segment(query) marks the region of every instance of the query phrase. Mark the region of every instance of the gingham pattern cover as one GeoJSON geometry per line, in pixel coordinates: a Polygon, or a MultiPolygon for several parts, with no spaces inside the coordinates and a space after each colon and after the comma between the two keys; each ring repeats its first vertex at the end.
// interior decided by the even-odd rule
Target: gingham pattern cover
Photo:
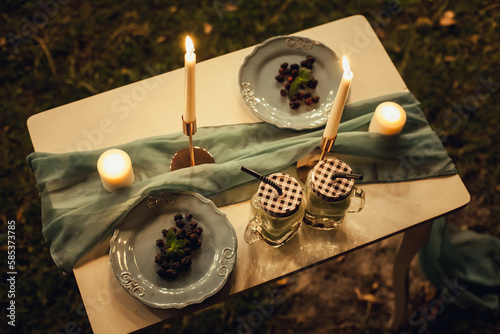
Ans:
{"type": "Polygon", "coordinates": [[[280,173],[275,173],[267,177],[282,188],[283,194],[279,197],[278,192],[270,185],[261,181],[258,192],[258,200],[261,207],[268,214],[275,217],[286,217],[291,215],[297,211],[302,201],[302,189],[299,183],[292,177],[286,174],[280,173]]]}
{"type": "Polygon", "coordinates": [[[312,171],[311,180],[309,185],[314,194],[326,201],[338,201],[349,195],[354,184],[354,180],[352,179],[341,178],[331,179],[332,174],[336,172],[352,173],[352,170],[349,165],[342,161],[337,159],[329,159],[318,162],[312,171]]]}

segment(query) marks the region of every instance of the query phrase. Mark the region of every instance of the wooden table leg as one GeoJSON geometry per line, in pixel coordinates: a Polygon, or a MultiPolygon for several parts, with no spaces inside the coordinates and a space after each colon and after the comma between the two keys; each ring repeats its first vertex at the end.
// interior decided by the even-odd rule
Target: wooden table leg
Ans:
{"type": "Polygon", "coordinates": [[[395,308],[392,317],[389,322],[389,328],[394,331],[399,329],[402,325],[406,315],[408,294],[409,278],[408,274],[411,261],[428,239],[431,227],[432,227],[432,221],[430,220],[404,232],[403,238],[398,248],[395,258],[393,272],[393,286],[395,297],[395,308]]]}

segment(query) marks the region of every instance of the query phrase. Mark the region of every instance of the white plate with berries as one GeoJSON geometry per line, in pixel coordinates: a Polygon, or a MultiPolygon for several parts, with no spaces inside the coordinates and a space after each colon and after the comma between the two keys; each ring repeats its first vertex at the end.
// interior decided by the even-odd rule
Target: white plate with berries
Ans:
{"type": "Polygon", "coordinates": [[[317,128],[326,124],[334,99],[342,77],[342,69],[340,61],[335,52],[320,42],[307,38],[295,36],[279,36],[267,40],[255,47],[252,53],[246,57],[239,71],[239,84],[242,95],[246,103],[254,114],[264,121],[275,125],[281,128],[288,128],[298,130],[317,128]]]}
{"type": "Polygon", "coordinates": [[[182,308],[190,304],[199,303],[218,292],[225,284],[234,267],[237,251],[237,240],[235,231],[224,213],[217,208],[213,202],[194,192],[167,193],[161,192],[148,197],[131,210],[114,234],[110,242],[110,258],[112,269],[121,286],[131,295],[147,305],[158,308],[182,308]]]}

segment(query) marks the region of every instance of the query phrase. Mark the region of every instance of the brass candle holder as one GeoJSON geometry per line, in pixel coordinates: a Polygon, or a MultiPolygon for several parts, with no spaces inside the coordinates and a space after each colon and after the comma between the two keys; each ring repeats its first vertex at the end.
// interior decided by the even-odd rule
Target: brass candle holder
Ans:
{"type": "Polygon", "coordinates": [[[336,139],[336,136],[332,139],[327,138],[323,136],[320,144],[320,148],[322,151],[319,161],[323,160],[326,153],[331,151],[331,149],[333,146],[336,139]]]}
{"type": "Polygon", "coordinates": [[[305,182],[308,174],[313,167],[320,161],[324,159],[326,153],[330,152],[335,142],[336,138],[330,139],[323,136],[320,145],[321,152],[319,158],[317,158],[317,153],[313,152],[313,153],[297,161],[297,168],[296,166],[298,176],[301,181],[305,182]]]}
{"type": "Polygon", "coordinates": [[[189,140],[189,147],[181,150],[174,155],[171,161],[170,166],[170,170],[173,171],[184,168],[199,165],[215,162],[213,156],[209,152],[202,148],[193,146],[193,135],[197,132],[196,120],[189,123],[184,121],[182,116],[183,133],[188,136],[189,140]]]}

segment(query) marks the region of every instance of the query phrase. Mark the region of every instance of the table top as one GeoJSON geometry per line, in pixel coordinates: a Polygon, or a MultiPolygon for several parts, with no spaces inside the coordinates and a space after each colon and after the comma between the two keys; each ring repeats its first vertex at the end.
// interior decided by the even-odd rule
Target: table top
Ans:
{"type": "MultiPolygon", "coordinates": [[[[358,213],[348,215],[342,227],[336,231],[324,232],[301,227],[297,235],[280,248],[272,248],[260,241],[250,246],[243,241],[249,210],[249,201],[220,208],[234,226],[239,241],[237,259],[233,273],[221,291],[201,304],[191,305],[183,309],[162,310],[146,306],[128,294],[120,285],[114,276],[106,253],[110,243],[103,243],[78,263],[74,272],[93,330],[97,333],[121,333],[135,331],[176,315],[185,314],[225,299],[229,295],[269,282],[399,233],[418,224],[466,205],[471,199],[459,175],[406,182],[363,185],[367,200],[364,209],[358,213]]],[[[58,153],[102,148],[125,143],[137,139],[181,131],[181,117],[184,106],[184,70],[179,69],[34,115],[28,121],[28,127],[35,151],[58,153]]],[[[353,16],[292,34],[320,41],[331,48],[338,54],[348,56],[352,70],[356,75],[351,87],[350,103],[389,94],[407,91],[406,86],[368,22],[363,16],[353,16]]],[[[245,58],[254,48],[250,47],[197,64],[197,127],[259,122],[258,118],[252,114],[242,99],[237,82],[239,68],[245,58]]]]}

